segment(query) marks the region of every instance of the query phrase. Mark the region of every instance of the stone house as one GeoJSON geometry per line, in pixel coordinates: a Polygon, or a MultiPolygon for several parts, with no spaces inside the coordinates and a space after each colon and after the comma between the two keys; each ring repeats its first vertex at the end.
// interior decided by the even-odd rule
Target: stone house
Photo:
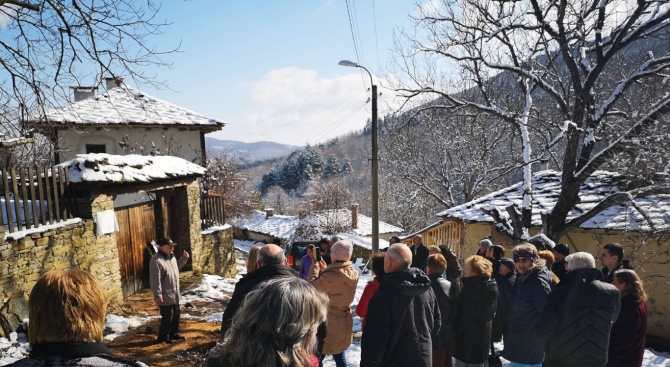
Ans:
{"type": "Polygon", "coordinates": [[[56,164],[75,158],[77,154],[96,153],[105,153],[117,155],[131,154],[176,156],[203,165],[206,161],[205,134],[220,130],[225,126],[225,122],[204,116],[187,109],[159,99],[124,84],[122,78],[105,78],[106,92],[96,95],[97,87],[71,87],[74,91],[74,102],[64,107],[47,111],[45,119],[29,122],[29,125],[52,140],[56,153],[55,160],[56,164]]]}
{"type": "MultiPolygon", "coordinates": [[[[646,283],[645,288],[649,296],[648,307],[649,312],[648,335],[651,339],[670,341],[670,319],[666,318],[670,311],[670,289],[666,286],[670,274],[670,229],[670,193],[636,198],[631,202],[611,207],[601,212],[580,226],[569,231],[557,241],[568,244],[571,252],[586,251],[598,257],[603,246],[608,243],[620,243],[625,249],[625,259],[629,260],[646,283]]],[[[522,183],[518,183],[475,200],[448,209],[437,214],[441,220],[420,231],[426,244],[447,244],[463,258],[475,254],[480,239],[491,235],[493,243],[502,245],[509,255],[514,243],[510,234],[511,223],[497,223],[491,215],[495,212],[499,218],[510,218],[505,215],[510,205],[519,212],[523,202],[522,183]]],[[[532,182],[533,194],[532,202],[533,208],[532,226],[529,235],[536,236],[542,232],[542,214],[552,209],[560,193],[560,171],[541,171],[534,174],[532,182]]],[[[580,201],[570,213],[568,220],[585,212],[613,193],[623,190],[623,182],[617,173],[597,170],[581,187],[580,201]]]]}

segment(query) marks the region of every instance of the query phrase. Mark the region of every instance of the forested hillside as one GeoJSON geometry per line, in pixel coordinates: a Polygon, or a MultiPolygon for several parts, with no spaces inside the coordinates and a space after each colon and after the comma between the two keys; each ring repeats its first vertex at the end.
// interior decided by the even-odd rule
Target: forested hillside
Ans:
{"type": "MultiPolygon", "coordinates": [[[[411,232],[437,221],[435,214],[444,209],[473,199],[520,181],[524,179],[524,167],[531,166],[534,173],[544,160],[550,169],[562,170],[567,142],[563,135],[569,127],[569,121],[561,120],[560,106],[540,87],[532,92],[535,118],[527,120],[526,131],[492,113],[484,113],[466,105],[455,109],[454,100],[471,100],[483,102],[491,96],[482,95],[482,89],[495,91],[496,98],[503,98],[509,109],[523,107],[524,94],[513,73],[502,72],[485,81],[482,86],[468,88],[449,96],[438,97],[428,104],[422,104],[396,116],[388,116],[379,122],[380,217],[384,221],[398,225],[411,232]],[[525,157],[526,147],[534,153],[525,157]]],[[[361,212],[370,215],[370,129],[345,134],[334,140],[315,146],[304,147],[255,174],[265,205],[274,207],[279,213],[294,214],[301,210],[314,210],[316,197],[335,196],[338,207],[348,207],[351,202],[359,203],[361,212]]],[[[602,164],[602,168],[626,173],[631,179],[631,188],[643,186],[653,181],[668,163],[667,144],[661,144],[662,137],[669,135],[667,118],[661,118],[647,134],[627,142],[627,147],[602,164]],[[642,142],[659,142],[641,148],[642,142]]],[[[608,64],[597,90],[613,89],[621,81],[621,71],[644,62],[649,55],[666,53],[670,43],[666,34],[636,41],[629,45],[608,64]]],[[[665,94],[669,88],[659,75],[658,84],[633,86],[636,91],[623,100],[629,111],[621,105],[613,115],[631,118],[643,113],[639,108],[665,94]]],[[[593,154],[606,149],[621,130],[606,124],[584,139],[584,144],[593,142],[593,154]]],[[[554,63],[553,68],[567,78],[570,74],[558,56],[539,56],[540,63],[554,63]]]]}

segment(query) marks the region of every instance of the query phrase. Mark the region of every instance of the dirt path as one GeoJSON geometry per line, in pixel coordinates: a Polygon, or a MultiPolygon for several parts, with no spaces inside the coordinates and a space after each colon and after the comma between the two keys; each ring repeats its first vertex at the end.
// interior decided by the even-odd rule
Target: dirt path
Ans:
{"type": "MultiPolygon", "coordinates": [[[[212,322],[202,321],[197,317],[205,317],[217,312],[221,312],[224,306],[223,302],[193,302],[182,306],[182,316],[180,326],[180,333],[187,338],[182,341],[176,341],[171,344],[157,343],[156,336],[160,320],[159,317],[148,321],[138,328],[131,329],[124,335],[106,343],[116,355],[141,361],[151,366],[201,366],[207,352],[212,349],[220,338],[218,332],[220,328],[220,322],[212,322]]],[[[123,304],[112,309],[108,312],[127,317],[132,316],[159,316],[158,308],[153,301],[150,290],[146,289],[126,299],[123,304]]],[[[186,291],[190,285],[197,284],[201,279],[188,274],[182,274],[181,288],[186,291]]]]}

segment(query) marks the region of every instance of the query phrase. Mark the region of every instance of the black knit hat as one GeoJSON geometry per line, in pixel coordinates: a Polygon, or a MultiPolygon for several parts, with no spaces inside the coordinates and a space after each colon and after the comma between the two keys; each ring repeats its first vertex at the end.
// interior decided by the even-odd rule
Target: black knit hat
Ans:
{"type": "Polygon", "coordinates": [[[512,271],[514,271],[515,267],[514,262],[512,259],[508,258],[503,258],[500,260],[500,264],[505,266],[511,270],[512,271]]]}
{"type": "Polygon", "coordinates": [[[570,253],[570,251],[568,245],[564,243],[560,243],[556,245],[555,245],[553,249],[552,250],[564,256],[568,256],[570,253]]]}

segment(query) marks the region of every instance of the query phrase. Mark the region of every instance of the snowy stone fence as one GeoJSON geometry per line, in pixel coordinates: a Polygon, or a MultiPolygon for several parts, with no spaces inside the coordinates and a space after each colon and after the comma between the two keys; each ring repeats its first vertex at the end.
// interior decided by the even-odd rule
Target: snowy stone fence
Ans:
{"type": "Polygon", "coordinates": [[[88,271],[101,283],[110,302],[120,301],[122,297],[120,272],[117,248],[114,234],[96,237],[93,221],[76,218],[55,225],[42,227],[28,231],[17,232],[5,235],[5,228],[0,225],[0,330],[0,336],[6,336],[8,332],[16,330],[24,319],[28,317],[27,300],[34,284],[46,271],[56,269],[61,270],[75,267],[88,271]]]}
{"type": "Polygon", "coordinates": [[[198,250],[199,254],[193,266],[196,273],[210,273],[220,275],[226,277],[234,277],[236,274],[236,262],[235,253],[233,245],[233,227],[228,225],[217,227],[213,227],[202,232],[202,247],[198,250]]]}

